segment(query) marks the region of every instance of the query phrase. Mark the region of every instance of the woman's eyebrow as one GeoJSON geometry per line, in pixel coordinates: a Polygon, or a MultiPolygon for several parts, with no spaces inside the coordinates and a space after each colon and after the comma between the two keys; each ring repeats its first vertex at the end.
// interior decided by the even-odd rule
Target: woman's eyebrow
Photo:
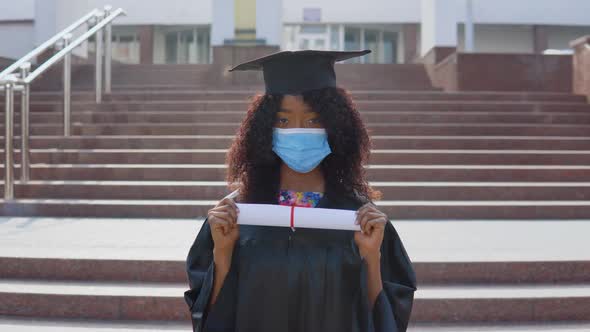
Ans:
{"type": "MultiPolygon", "coordinates": [[[[288,109],[279,109],[278,113],[279,112],[290,113],[292,113],[292,110],[288,109]]],[[[306,113],[315,113],[314,111],[310,109],[307,109],[303,112],[306,113]]]]}

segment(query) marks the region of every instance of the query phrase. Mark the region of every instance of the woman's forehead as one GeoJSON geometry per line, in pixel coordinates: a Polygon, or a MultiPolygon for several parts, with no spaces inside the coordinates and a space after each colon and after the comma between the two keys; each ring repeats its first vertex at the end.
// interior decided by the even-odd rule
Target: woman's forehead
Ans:
{"type": "Polygon", "coordinates": [[[280,111],[287,112],[294,111],[313,112],[313,109],[306,103],[301,95],[286,95],[282,98],[281,107],[280,111]]]}

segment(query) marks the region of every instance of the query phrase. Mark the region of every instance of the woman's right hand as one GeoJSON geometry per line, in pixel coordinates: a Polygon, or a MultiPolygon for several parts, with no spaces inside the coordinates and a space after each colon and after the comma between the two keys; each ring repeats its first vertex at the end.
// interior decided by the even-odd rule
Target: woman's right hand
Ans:
{"type": "Polygon", "coordinates": [[[213,239],[215,252],[224,256],[231,256],[235,243],[239,237],[239,228],[237,222],[237,216],[239,210],[235,202],[232,198],[227,197],[218,202],[218,204],[213,208],[208,211],[208,224],[210,225],[211,233],[213,239]]]}

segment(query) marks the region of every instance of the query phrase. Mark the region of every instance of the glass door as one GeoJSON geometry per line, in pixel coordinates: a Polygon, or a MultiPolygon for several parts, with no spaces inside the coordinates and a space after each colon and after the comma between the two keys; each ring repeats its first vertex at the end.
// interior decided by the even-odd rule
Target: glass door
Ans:
{"type": "Polygon", "coordinates": [[[156,43],[157,47],[163,44],[163,52],[156,50],[157,53],[161,55],[156,63],[181,64],[210,63],[210,43],[209,30],[207,27],[187,26],[181,27],[165,27],[156,30],[156,43]],[[161,43],[157,40],[163,39],[161,43]]]}

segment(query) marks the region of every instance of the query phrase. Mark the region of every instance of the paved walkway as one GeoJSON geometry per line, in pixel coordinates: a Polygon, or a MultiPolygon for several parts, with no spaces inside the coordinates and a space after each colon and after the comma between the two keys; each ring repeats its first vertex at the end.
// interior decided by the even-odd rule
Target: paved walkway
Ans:
{"type": "MultiPolygon", "coordinates": [[[[0,217],[0,256],[12,257],[84,258],[105,259],[166,260],[184,260],[190,246],[203,223],[203,219],[135,219],[0,217]]],[[[407,221],[393,220],[394,225],[398,231],[413,262],[476,261],[513,261],[590,260],[590,243],[587,236],[590,232],[590,220],[565,221],[407,221]]]]}

